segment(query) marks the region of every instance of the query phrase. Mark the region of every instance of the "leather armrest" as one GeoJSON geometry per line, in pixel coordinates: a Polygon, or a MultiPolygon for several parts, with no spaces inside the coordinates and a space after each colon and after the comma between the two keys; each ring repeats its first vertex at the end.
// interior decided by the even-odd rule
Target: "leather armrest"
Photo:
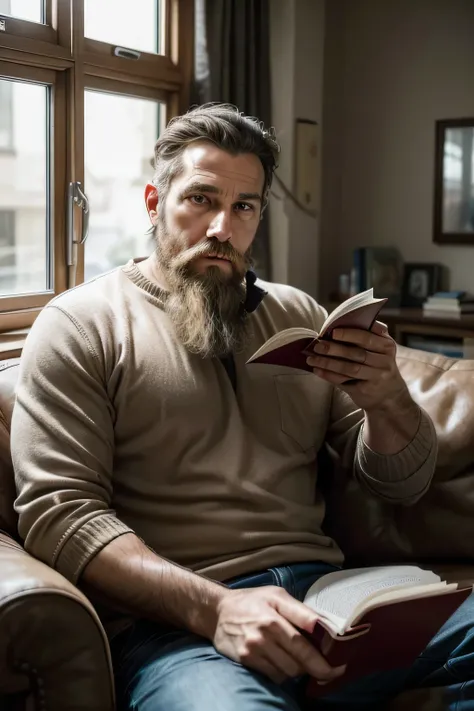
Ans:
{"type": "Polygon", "coordinates": [[[0,532],[0,696],[29,690],[37,695],[38,706],[53,711],[114,711],[114,688],[108,640],[93,606],[80,591],[56,571],[30,556],[20,545],[7,535],[0,532]]]}

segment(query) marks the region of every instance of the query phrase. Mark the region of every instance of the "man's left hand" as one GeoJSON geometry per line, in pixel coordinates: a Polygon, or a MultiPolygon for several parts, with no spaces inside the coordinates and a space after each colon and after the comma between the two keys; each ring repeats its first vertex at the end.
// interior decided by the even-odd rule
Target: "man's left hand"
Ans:
{"type": "Polygon", "coordinates": [[[312,366],[316,375],[333,384],[350,395],[355,404],[366,412],[388,407],[397,403],[402,404],[411,400],[406,384],[401,375],[396,362],[396,344],[389,334],[386,325],[377,321],[369,332],[360,329],[338,328],[334,330],[331,341],[320,340],[314,347],[314,355],[310,355],[307,359],[308,364],[312,366]]]}

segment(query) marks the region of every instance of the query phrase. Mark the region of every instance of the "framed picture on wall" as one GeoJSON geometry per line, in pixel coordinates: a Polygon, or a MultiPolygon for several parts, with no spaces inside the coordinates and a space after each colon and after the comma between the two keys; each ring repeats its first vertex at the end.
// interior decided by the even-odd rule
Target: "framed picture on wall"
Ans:
{"type": "Polygon", "coordinates": [[[442,274],[442,265],[434,263],[405,263],[402,292],[402,306],[407,307],[421,307],[425,300],[441,288],[442,274]]]}
{"type": "Polygon", "coordinates": [[[435,125],[435,169],[433,238],[434,242],[445,244],[467,244],[474,245],[474,192],[473,188],[474,160],[474,118],[439,120],[435,125]]]}

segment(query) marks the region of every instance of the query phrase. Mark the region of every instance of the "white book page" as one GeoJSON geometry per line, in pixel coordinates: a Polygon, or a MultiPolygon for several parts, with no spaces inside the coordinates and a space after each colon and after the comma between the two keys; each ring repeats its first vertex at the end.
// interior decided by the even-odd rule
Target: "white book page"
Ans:
{"type": "Polygon", "coordinates": [[[458,583],[452,583],[448,584],[445,580],[440,582],[426,585],[410,586],[408,590],[406,585],[396,588],[392,588],[384,593],[373,596],[366,605],[362,604],[355,610],[349,621],[351,625],[355,625],[364,616],[371,610],[401,600],[409,600],[416,599],[420,597],[426,598],[443,594],[447,594],[458,589],[458,583]]]}
{"type": "Polygon", "coordinates": [[[315,338],[319,337],[316,331],[302,327],[293,327],[277,333],[275,334],[262,345],[252,356],[247,362],[250,362],[270,352],[278,347],[280,347],[303,338],[315,338]]]}
{"type": "Polygon", "coordinates": [[[369,303],[380,300],[374,299],[373,292],[373,287],[367,290],[354,295],[337,306],[328,316],[321,329],[321,331],[326,330],[328,326],[338,317],[369,303]]]}
{"type": "Polygon", "coordinates": [[[425,571],[415,566],[384,566],[380,567],[339,571],[323,576],[311,586],[304,600],[306,604],[331,623],[335,630],[341,633],[350,626],[354,612],[363,601],[394,588],[424,585],[440,582],[440,577],[429,571],[425,571]]]}

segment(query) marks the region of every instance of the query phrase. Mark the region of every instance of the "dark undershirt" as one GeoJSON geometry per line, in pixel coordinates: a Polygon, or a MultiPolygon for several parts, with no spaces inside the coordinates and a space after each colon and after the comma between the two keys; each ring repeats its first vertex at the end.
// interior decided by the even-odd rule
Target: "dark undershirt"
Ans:
{"type": "Polygon", "coordinates": [[[236,392],[237,386],[237,382],[235,362],[232,354],[226,356],[219,359],[224,367],[231,382],[234,392],[236,392]]]}

